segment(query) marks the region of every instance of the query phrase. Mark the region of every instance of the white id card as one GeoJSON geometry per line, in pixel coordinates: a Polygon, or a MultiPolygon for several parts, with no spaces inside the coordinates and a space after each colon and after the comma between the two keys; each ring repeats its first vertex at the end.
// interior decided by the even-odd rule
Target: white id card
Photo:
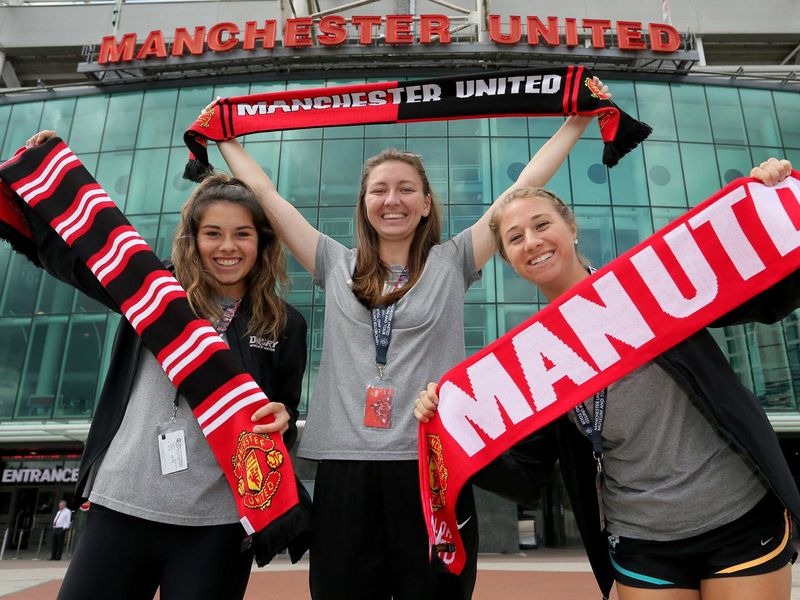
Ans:
{"type": "Polygon", "coordinates": [[[162,474],[167,475],[186,470],[188,466],[185,434],[186,428],[186,424],[184,420],[177,420],[172,422],[160,424],[157,429],[160,461],[162,474]]]}

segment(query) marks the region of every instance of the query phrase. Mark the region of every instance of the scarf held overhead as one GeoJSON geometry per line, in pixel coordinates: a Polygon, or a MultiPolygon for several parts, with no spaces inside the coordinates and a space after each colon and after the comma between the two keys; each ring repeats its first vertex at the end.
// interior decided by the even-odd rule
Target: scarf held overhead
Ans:
{"type": "Polygon", "coordinates": [[[453,572],[460,573],[465,558],[454,509],[459,492],[470,477],[518,441],[562,415],[598,391],[621,378],[800,268],[800,172],[771,188],[752,179],[740,178],[677,220],[572,288],[531,318],[445,374],[440,381],[437,416],[419,427],[419,464],[423,505],[432,551],[453,572]]]}
{"type": "Polygon", "coordinates": [[[258,94],[221,99],[186,130],[183,138],[191,153],[184,177],[199,182],[210,169],[206,145],[208,140],[221,141],[253,133],[279,130],[363,124],[383,124],[484,117],[523,116],[599,115],[598,121],[604,142],[603,163],[610,167],[649,135],[651,128],[620,110],[595,84],[589,71],[579,65],[549,69],[525,70],[396,82],[384,82],[258,94]]]}
{"type": "Polygon", "coordinates": [[[268,435],[252,433],[251,413],[268,399],[209,322],[195,316],[183,289],[68,147],[57,137],[40,146],[20,153],[0,167],[0,237],[38,264],[36,246],[20,208],[23,202],[45,219],[75,254],[88,267],[164,369],[168,377],[188,401],[206,439],[230,485],[245,530],[250,534],[264,530],[270,550],[279,551],[307,528],[306,515],[298,504],[298,493],[289,455],[279,434],[268,435]]]}

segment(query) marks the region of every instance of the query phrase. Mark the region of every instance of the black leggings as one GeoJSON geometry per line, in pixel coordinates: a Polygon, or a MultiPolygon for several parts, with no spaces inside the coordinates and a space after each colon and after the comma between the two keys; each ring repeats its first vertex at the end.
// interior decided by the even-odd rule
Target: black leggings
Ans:
{"type": "Polygon", "coordinates": [[[245,534],[240,524],[194,527],[163,524],[130,516],[93,504],[58,596],[58,600],[104,600],[110,598],[117,600],[151,600],[159,587],[162,600],[235,600],[243,598],[249,577],[252,558],[251,550],[240,551],[245,534]]]}
{"type": "Polygon", "coordinates": [[[318,464],[313,503],[313,539],[310,551],[310,578],[311,596],[315,600],[465,600],[471,598],[476,576],[478,532],[471,486],[465,486],[457,502],[457,512],[464,527],[460,530],[466,549],[467,563],[460,576],[443,573],[432,567],[429,561],[429,543],[421,504],[417,461],[369,461],[325,460],[318,464]]]}

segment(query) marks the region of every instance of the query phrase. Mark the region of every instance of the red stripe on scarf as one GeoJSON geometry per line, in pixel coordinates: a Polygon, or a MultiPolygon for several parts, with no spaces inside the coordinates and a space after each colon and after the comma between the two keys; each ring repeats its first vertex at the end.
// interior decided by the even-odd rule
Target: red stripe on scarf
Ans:
{"type": "Polygon", "coordinates": [[[217,351],[229,349],[228,347],[219,335],[207,321],[199,319],[187,324],[182,332],[158,354],[157,358],[170,379],[177,386],[196,369],[205,362],[210,355],[217,351]]]}
{"type": "Polygon", "coordinates": [[[571,96],[571,107],[570,114],[577,114],[578,110],[578,96],[582,80],[584,69],[579,66],[576,70],[573,81],[571,96]]]}
{"type": "Polygon", "coordinates": [[[565,115],[571,113],[570,100],[570,95],[571,85],[573,78],[574,71],[575,67],[571,66],[567,69],[563,92],[562,110],[565,115]]]}
{"type": "Polygon", "coordinates": [[[420,482],[430,541],[451,572],[461,572],[465,557],[455,518],[455,506],[459,491],[471,476],[519,440],[557,418],[599,390],[636,369],[736,307],[800,269],[800,173],[771,188],[747,178],[736,181],[561,296],[531,318],[445,374],[439,384],[438,415],[419,429],[420,482]]]}
{"type": "Polygon", "coordinates": [[[85,186],[78,193],[68,209],[50,223],[56,231],[70,246],[85,233],[90,229],[98,212],[104,208],[116,207],[99,185],[99,184],[85,186]]]}
{"type": "Polygon", "coordinates": [[[168,270],[155,271],[148,275],[140,289],[126,302],[120,307],[123,313],[134,328],[140,335],[146,328],[160,317],[173,299],[180,299],[185,297],[185,291],[168,270]]]}
{"type": "Polygon", "coordinates": [[[64,143],[56,146],[41,165],[39,169],[30,176],[12,185],[15,192],[21,197],[33,208],[40,202],[50,197],[70,170],[80,165],[79,161],[64,143]]]}
{"type": "Polygon", "coordinates": [[[381,106],[365,106],[329,107],[321,109],[299,108],[308,106],[312,91],[315,98],[339,96],[355,93],[366,95],[374,91],[386,91],[398,86],[398,82],[380,82],[382,83],[359,84],[312,90],[304,89],[234,97],[221,100],[215,107],[212,115],[201,115],[191,128],[209,139],[227,139],[256,132],[381,122],[394,121],[397,116],[397,105],[389,103],[381,106]],[[308,110],[313,110],[314,120],[308,119],[308,110]],[[232,133],[234,121],[236,134],[232,133]],[[293,101],[298,108],[292,109],[293,101]]]}
{"type": "MultiPolygon", "coordinates": [[[[131,225],[117,227],[111,232],[103,248],[87,260],[87,264],[97,278],[99,282],[105,286],[122,274],[133,255],[139,252],[152,252],[149,246],[131,225]]],[[[76,236],[84,235],[89,229],[88,223],[75,233],[76,236]]]]}
{"type": "Polygon", "coordinates": [[[244,375],[233,378],[210,395],[196,408],[195,412],[197,416],[198,422],[202,427],[228,407],[238,398],[244,393],[258,388],[250,378],[244,375]]]}

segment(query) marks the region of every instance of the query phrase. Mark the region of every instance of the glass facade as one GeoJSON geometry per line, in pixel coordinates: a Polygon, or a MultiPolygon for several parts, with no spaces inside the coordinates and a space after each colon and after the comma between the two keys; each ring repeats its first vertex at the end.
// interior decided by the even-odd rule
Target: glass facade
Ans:
{"type": "MultiPolygon", "coordinates": [[[[800,94],[770,90],[650,82],[610,81],[617,103],[655,128],[651,138],[610,171],[601,165],[602,145],[597,127],[592,126],[548,186],[576,209],[581,252],[595,264],[605,264],[770,155],[785,156],[800,166],[800,94]]],[[[527,161],[559,126],[561,118],[506,118],[414,124],[359,126],[251,135],[243,141],[249,151],[275,181],[280,191],[321,231],[349,245],[352,241],[354,204],[363,160],[389,146],[421,154],[443,210],[445,237],[470,226],[516,177],[527,161]]],[[[187,152],[181,138],[185,127],[213,97],[362,81],[342,79],[278,82],[161,89],[64,98],[0,106],[1,155],[8,158],[35,130],[53,128],[67,141],[160,257],[168,257],[179,210],[193,185],[181,178],[187,152]]],[[[87,419],[92,417],[119,317],[35,268],[4,245],[0,249],[0,419],[87,419]]],[[[714,333],[740,376],[753,389],[769,411],[797,410],[796,389],[800,393],[800,331],[796,314],[776,325],[727,328],[714,333]]],[[[535,312],[543,299],[496,256],[484,270],[483,279],[469,290],[465,312],[467,352],[476,351],[535,312]]],[[[313,388],[322,344],[323,297],[297,262],[289,261],[293,287],[289,299],[305,316],[309,324],[309,361],[303,398],[303,412],[313,388]]],[[[211,147],[212,165],[225,165],[215,148],[211,147]]]]}

